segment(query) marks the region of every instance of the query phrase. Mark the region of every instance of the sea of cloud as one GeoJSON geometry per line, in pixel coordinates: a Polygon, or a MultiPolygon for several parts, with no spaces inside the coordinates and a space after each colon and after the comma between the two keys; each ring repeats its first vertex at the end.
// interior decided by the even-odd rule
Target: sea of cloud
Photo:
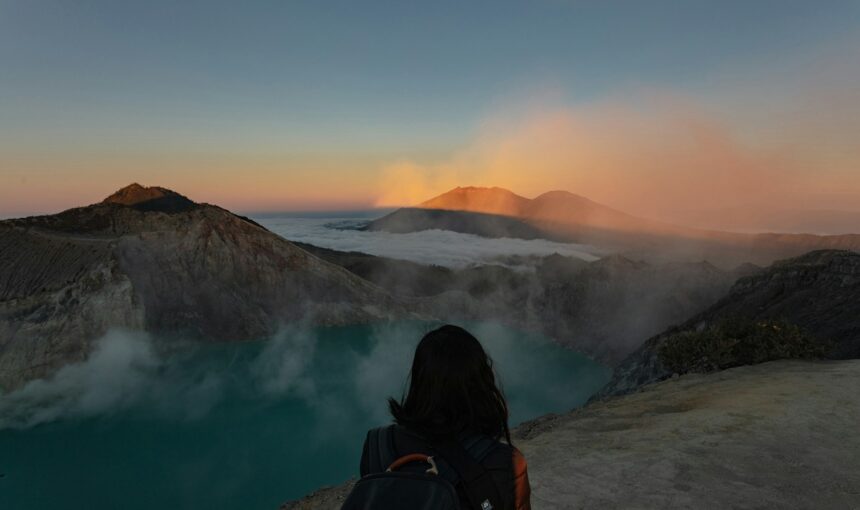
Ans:
{"type": "Polygon", "coordinates": [[[556,253],[589,261],[596,260],[602,253],[598,248],[580,244],[555,242],[541,239],[530,240],[506,238],[493,239],[449,231],[437,230],[400,234],[386,232],[357,230],[363,221],[352,218],[324,217],[309,218],[284,215],[253,218],[258,222],[286,239],[340,251],[356,251],[368,254],[456,268],[489,263],[498,263],[504,256],[544,256],[556,253]]]}

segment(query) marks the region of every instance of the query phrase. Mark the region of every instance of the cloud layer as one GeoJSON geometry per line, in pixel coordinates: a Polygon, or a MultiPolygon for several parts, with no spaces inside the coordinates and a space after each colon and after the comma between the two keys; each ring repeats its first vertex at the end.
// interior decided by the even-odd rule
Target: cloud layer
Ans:
{"type": "Polygon", "coordinates": [[[447,231],[434,230],[403,234],[398,234],[331,228],[332,224],[342,225],[345,220],[318,218],[300,218],[288,216],[259,218],[255,220],[288,240],[307,243],[326,248],[342,251],[357,251],[374,255],[457,268],[497,261],[501,257],[509,255],[529,256],[534,255],[542,256],[557,253],[590,261],[596,260],[601,253],[597,248],[573,243],[561,243],[543,240],[493,239],[447,231]]]}

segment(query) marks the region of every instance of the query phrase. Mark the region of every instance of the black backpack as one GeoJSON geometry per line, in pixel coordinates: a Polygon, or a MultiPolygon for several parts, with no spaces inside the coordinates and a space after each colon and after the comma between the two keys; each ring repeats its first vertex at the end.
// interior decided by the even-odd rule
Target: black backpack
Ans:
{"type": "Polygon", "coordinates": [[[413,453],[397,457],[393,442],[397,425],[370,430],[367,439],[369,473],[358,481],[342,506],[342,510],[503,510],[498,488],[488,472],[480,463],[499,443],[493,439],[483,436],[470,437],[463,442],[454,438],[436,438],[423,440],[437,453],[431,456],[421,453],[413,453]],[[457,486],[469,502],[467,509],[461,507],[457,486]]]}

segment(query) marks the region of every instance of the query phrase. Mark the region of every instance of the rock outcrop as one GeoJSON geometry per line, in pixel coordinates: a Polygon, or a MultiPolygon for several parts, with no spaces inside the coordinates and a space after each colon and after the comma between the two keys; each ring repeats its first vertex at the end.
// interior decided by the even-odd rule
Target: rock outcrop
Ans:
{"type": "Polygon", "coordinates": [[[830,359],[860,358],[860,254],[849,251],[826,250],[811,252],[803,256],[774,263],[771,267],[738,280],[726,296],[705,311],[680,325],[651,338],[616,367],[611,382],[598,394],[598,398],[631,392],[641,386],[670,377],[673,372],[661,361],[660,346],[672,335],[685,331],[700,330],[725,319],[780,319],[800,327],[810,334],[832,345],[826,354],[830,359]]]}
{"type": "Polygon", "coordinates": [[[43,376],[70,361],[79,361],[88,355],[90,342],[110,328],[131,328],[166,334],[214,340],[248,340],[271,334],[281,323],[301,321],[329,324],[359,322],[399,314],[403,308],[386,292],[338,266],[323,261],[251,221],[209,204],[198,204],[170,190],[133,185],[114,194],[103,202],[53,215],[0,221],[0,389],[10,389],[28,380],[43,376]]]}
{"type": "MultiPolygon", "coordinates": [[[[693,374],[651,385],[638,393],[609,399],[563,415],[550,415],[522,425],[514,431],[514,444],[523,451],[528,462],[534,509],[599,508],[603,509],[728,508],[852,508],[860,506],[860,470],[856,469],[860,452],[860,438],[853,433],[860,418],[860,401],[855,393],[860,381],[860,360],[811,362],[779,361],[704,375],[693,374]]],[[[348,484],[316,492],[303,500],[283,505],[284,510],[338,509],[349,489],[348,484]]]]}

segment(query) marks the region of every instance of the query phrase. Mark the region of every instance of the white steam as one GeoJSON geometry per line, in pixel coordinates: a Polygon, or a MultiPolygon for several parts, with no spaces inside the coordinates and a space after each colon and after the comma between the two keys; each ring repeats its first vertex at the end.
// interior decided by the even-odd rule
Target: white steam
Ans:
{"type": "Polygon", "coordinates": [[[316,340],[308,331],[296,328],[286,328],[279,331],[266,345],[261,353],[251,364],[251,371],[252,375],[266,393],[277,396],[293,393],[308,397],[312,396],[315,392],[315,385],[312,375],[308,373],[315,352],[316,340]]]}
{"type": "MultiPolygon", "coordinates": [[[[356,330],[356,336],[328,336],[326,330],[285,326],[264,344],[205,345],[188,342],[158,342],[144,332],[112,331],[94,342],[93,350],[85,361],[65,366],[49,378],[31,381],[19,390],[0,396],[0,429],[23,429],[60,420],[83,419],[119,413],[138,413],[142,416],[173,420],[195,420],[205,418],[219,403],[247,399],[273,404],[284,401],[302,402],[313,410],[323,433],[318,440],[350,430],[339,425],[361,417],[380,424],[388,420],[386,397],[400,398],[405,388],[417,341],[435,324],[404,322],[377,325],[370,330],[356,330]]],[[[475,324],[465,326],[474,332],[497,363],[497,372],[503,374],[504,383],[520,394],[517,419],[532,417],[547,405],[556,410],[571,402],[571,388],[563,386],[567,376],[552,376],[570,368],[569,363],[552,359],[548,350],[538,347],[537,340],[499,325],[475,324]]]]}
{"type": "Polygon", "coordinates": [[[357,358],[355,362],[356,371],[355,378],[355,385],[360,401],[364,408],[370,412],[377,421],[382,422],[388,418],[385,397],[392,397],[399,399],[405,387],[416,345],[423,334],[429,331],[428,327],[421,331],[413,325],[398,325],[398,327],[379,329],[374,334],[375,341],[370,352],[357,358]]]}
{"type": "Polygon", "coordinates": [[[32,381],[19,390],[0,397],[0,428],[23,428],[54,420],[60,417],[87,417],[127,407],[139,401],[146,393],[161,364],[146,335],[122,331],[114,331],[98,340],[92,353],[85,362],[65,366],[50,378],[32,381]]]}
{"type": "Polygon", "coordinates": [[[86,418],[127,410],[134,407],[146,409],[147,413],[182,419],[200,419],[224,399],[226,393],[250,382],[268,396],[296,395],[305,398],[312,396],[314,388],[312,375],[307,372],[314,353],[315,338],[308,333],[290,327],[277,333],[254,359],[242,362],[238,369],[230,363],[208,361],[200,355],[205,347],[184,344],[170,355],[159,353],[154,339],[145,333],[113,330],[94,342],[93,350],[85,361],[67,365],[48,378],[31,381],[21,388],[6,395],[0,395],[0,430],[8,428],[26,428],[64,418],[86,418]]]}

